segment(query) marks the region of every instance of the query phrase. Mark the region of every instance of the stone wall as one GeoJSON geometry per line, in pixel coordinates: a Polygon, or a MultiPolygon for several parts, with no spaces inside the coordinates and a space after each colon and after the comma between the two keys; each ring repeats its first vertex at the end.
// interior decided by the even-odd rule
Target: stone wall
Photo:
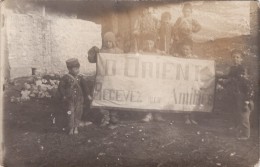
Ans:
{"type": "Polygon", "coordinates": [[[64,73],[67,71],[65,61],[69,58],[75,57],[78,58],[81,64],[81,72],[87,74],[95,71],[95,64],[88,63],[87,54],[88,49],[95,45],[96,46],[100,47],[102,42],[101,35],[101,25],[98,25],[92,22],[82,20],[66,18],[59,18],[55,17],[53,18],[34,15],[11,14],[7,16],[7,35],[8,55],[10,66],[10,77],[13,78],[32,75],[32,68],[37,68],[37,71],[44,73],[64,73]]]}

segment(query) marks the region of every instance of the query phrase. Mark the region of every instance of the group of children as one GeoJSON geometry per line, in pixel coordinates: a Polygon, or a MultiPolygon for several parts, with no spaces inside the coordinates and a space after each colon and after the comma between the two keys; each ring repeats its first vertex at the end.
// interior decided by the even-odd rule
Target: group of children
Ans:
{"type": "Polygon", "coordinates": [[[171,24],[171,16],[170,12],[165,12],[161,14],[161,20],[159,21],[152,17],[151,13],[149,12],[149,8],[144,8],[141,17],[137,19],[134,25],[133,32],[134,41],[133,44],[134,48],[133,51],[138,51],[142,50],[148,37],[154,44],[154,47],[162,52],[167,55],[171,55],[176,54],[179,50],[181,44],[188,41],[192,41],[192,34],[201,31],[201,26],[197,20],[192,17],[192,7],[191,3],[184,3],[182,10],[182,16],[179,17],[174,25],[171,24]]]}
{"type": "MultiPolygon", "coordinates": [[[[170,55],[178,57],[195,58],[195,57],[192,53],[192,33],[199,31],[201,27],[197,22],[190,17],[192,8],[190,4],[185,4],[183,8],[183,16],[179,18],[173,28],[169,24],[170,14],[166,12],[162,14],[163,23],[159,31],[159,45],[156,45],[156,41],[153,40],[153,36],[146,34],[142,36],[142,48],[137,52],[146,53],[157,53],[163,55],[170,55]],[[172,35],[168,36],[168,33],[175,33],[172,35]],[[175,41],[173,45],[172,40],[175,41]],[[174,49],[174,52],[170,51],[174,49]]],[[[219,83],[228,83],[233,85],[230,95],[232,95],[235,105],[233,108],[235,109],[236,117],[235,125],[238,133],[238,139],[245,140],[250,137],[250,114],[254,107],[252,99],[252,87],[245,68],[242,63],[243,59],[243,52],[236,50],[231,53],[234,64],[231,68],[229,74],[225,76],[218,73],[219,83]]],[[[77,134],[83,110],[84,97],[92,101],[91,93],[83,78],[79,73],[79,69],[80,65],[77,59],[68,59],[66,62],[69,73],[62,78],[59,86],[59,90],[67,106],[67,112],[69,119],[69,127],[70,129],[69,134],[77,134]]],[[[115,34],[111,32],[106,32],[103,37],[103,44],[102,48],[92,47],[88,52],[88,59],[90,63],[97,63],[97,53],[111,53],[118,54],[124,52],[116,46],[116,39],[115,34]]],[[[99,109],[103,116],[101,123],[102,127],[110,125],[114,125],[118,123],[118,114],[116,110],[99,109]]],[[[165,121],[159,113],[147,113],[143,120],[145,123],[153,120],[158,121],[165,121]]],[[[185,124],[198,124],[193,118],[192,113],[185,116],[185,124]]]]}

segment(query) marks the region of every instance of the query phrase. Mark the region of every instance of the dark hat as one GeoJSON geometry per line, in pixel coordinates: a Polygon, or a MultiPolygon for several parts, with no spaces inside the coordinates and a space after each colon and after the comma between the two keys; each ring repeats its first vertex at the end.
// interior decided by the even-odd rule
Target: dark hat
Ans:
{"type": "Polygon", "coordinates": [[[79,62],[77,58],[70,58],[72,59],[68,59],[66,62],[67,68],[69,68],[80,67],[80,66],[79,62]]]}

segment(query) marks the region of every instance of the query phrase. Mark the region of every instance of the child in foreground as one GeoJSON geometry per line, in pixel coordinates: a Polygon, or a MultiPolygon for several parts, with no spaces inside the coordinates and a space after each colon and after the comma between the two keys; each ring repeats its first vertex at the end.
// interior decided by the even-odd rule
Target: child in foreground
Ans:
{"type": "Polygon", "coordinates": [[[252,85],[248,76],[246,69],[243,64],[243,53],[239,50],[233,50],[231,54],[233,63],[233,67],[232,65],[229,72],[225,77],[224,75],[220,76],[219,77],[219,81],[227,81],[226,84],[230,85],[229,89],[230,93],[230,96],[232,96],[233,102],[230,104],[233,104],[232,108],[234,109],[235,120],[234,123],[235,127],[237,130],[237,138],[240,140],[245,140],[249,139],[250,135],[250,115],[252,111],[254,108],[254,104],[252,100],[253,92],[252,85]]]}
{"type": "Polygon", "coordinates": [[[72,58],[68,60],[67,59],[66,63],[69,73],[64,75],[60,81],[58,90],[61,96],[64,103],[65,103],[65,107],[67,112],[69,122],[68,127],[69,125],[69,133],[70,135],[74,134],[78,134],[78,128],[80,125],[83,112],[84,100],[84,96],[89,98],[87,99],[91,100],[92,99],[89,91],[85,81],[82,75],[79,74],[79,70],[80,66],[78,59],[74,58],[72,58]]]}

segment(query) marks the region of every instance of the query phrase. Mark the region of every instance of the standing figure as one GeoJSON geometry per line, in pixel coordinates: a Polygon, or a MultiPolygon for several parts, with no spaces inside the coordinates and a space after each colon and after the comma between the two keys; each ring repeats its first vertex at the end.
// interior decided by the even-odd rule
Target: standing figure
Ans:
{"type": "MultiPolygon", "coordinates": [[[[192,42],[190,41],[182,41],[184,42],[180,43],[179,48],[180,46],[179,53],[180,54],[175,54],[173,55],[177,57],[192,58],[197,58],[197,56],[193,54],[192,53],[192,42]]],[[[192,124],[198,124],[196,120],[195,122],[195,118],[194,114],[190,113],[186,114],[185,115],[185,124],[189,125],[192,124]]]]}
{"type": "Polygon", "coordinates": [[[79,70],[80,66],[78,59],[74,58],[72,58],[68,60],[67,59],[66,63],[69,73],[64,75],[61,79],[61,80],[59,84],[58,90],[62,98],[65,105],[66,111],[68,115],[69,119],[69,134],[78,134],[78,128],[80,125],[83,112],[84,98],[84,97],[88,97],[89,101],[93,98],[90,96],[90,92],[88,89],[88,85],[85,84],[88,83],[84,80],[83,76],[79,74],[79,70]]]}
{"type": "Polygon", "coordinates": [[[185,3],[183,6],[182,13],[183,11],[183,16],[179,17],[173,27],[173,33],[172,31],[173,36],[174,48],[175,49],[177,50],[179,45],[180,44],[184,41],[192,41],[192,34],[195,33],[199,32],[201,30],[201,26],[198,22],[198,21],[192,18],[192,5],[189,3],[185,3]]]}
{"type": "Polygon", "coordinates": [[[133,47],[133,51],[136,52],[142,49],[143,47],[144,40],[145,36],[150,35],[157,35],[158,27],[158,23],[157,19],[154,18],[151,14],[150,8],[144,8],[142,11],[142,15],[135,21],[134,26],[133,34],[134,38],[133,47]]]}
{"type": "MultiPolygon", "coordinates": [[[[162,53],[160,51],[156,49],[154,40],[156,39],[153,35],[149,35],[144,38],[144,43],[143,48],[140,52],[145,54],[149,53],[154,54],[158,54],[162,53]]],[[[147,113],[143,119],[141,120],[144,122],[149,122],[153,120],[156,121],[165,121],[162,117],[160,113],[147,113]]]]}
{"type": "MultiPolygon", "coordinates": [[[[90,63],[97,63],[97,55],[99,52],[102,53],[110,53],[119,54],[124,52],[116,46],[116,38],[114,33],[112,32],[108,32],[104,34],[103,39],[103,45],[101,49],[100,50],[95,46],[91,48],[88,52],[88,59],[90,63]]],[[[104,127],[110,124],[110,125],[114,125],[118,123],[118,115],[117,111],[108,110],[104,109],[100,109],[101,114],[102,112],[103,117],[101,123],[101,127],[104,127]]],[[[112,129],[112,126],[111,127],[112,129]]]]}
{"type": "Polygon", "coordinates": [[[161,22],[160,27],[158,33],[158,41],[157,46],[159,50],[163,51],[167,54],[169,54],[172,41],[172,26],[170,22],[171,18],[171,14],[168,12],[164,12],[161,16],[161,22]]]}
{"type": "Polygon", "coordinates": [[[231,103],[233,106],[235,117],[234,125],[237,130],[237,136],[239,140],[247,140],[250,136],[250,115],[254,108],[254,104],[252,100],[253,94],[253,87],[251,82],[248,76],[246,69],[242,63],[243,63],[243,55],[242,51],[238,50],[233,50],[231,54],[233,62],[233,66],[230,69],[229,73],[225,76],[223,75],[219,77],[220,81],[228,81],[224,84],[229,85],[230,96],[231,95],[233,101],[231,103]]]}

